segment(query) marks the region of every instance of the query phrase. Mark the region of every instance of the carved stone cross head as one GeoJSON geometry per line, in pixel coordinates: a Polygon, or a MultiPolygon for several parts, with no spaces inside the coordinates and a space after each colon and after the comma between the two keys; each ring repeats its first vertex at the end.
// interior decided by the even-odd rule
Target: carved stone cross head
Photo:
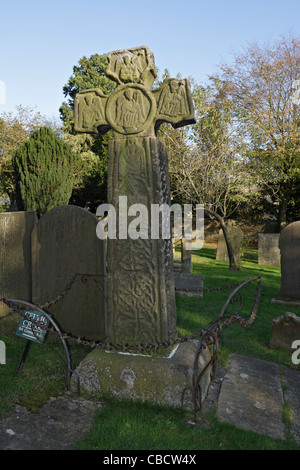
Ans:
{"type": "Polygon", "coordinates": [[[150,90],[156,77],[156,70],[154,62],[154,56],[147,46],[117,51],[108,53],[108,66],[106,70],[106,75],[118,83],[117,88],[109,95],[105,95],[101,89],[95,88],[81,91],[76,95],[74,111],[75,123],[75,131],[78,132],[103,134],[112,129],[116,138],[125,138],[131,136],[153,136],[161,123],[166,122],[170,123],[176,128],[195,123],[193,104],[188,80],[166,79],[160,88],[154,90],[150,90]]]}

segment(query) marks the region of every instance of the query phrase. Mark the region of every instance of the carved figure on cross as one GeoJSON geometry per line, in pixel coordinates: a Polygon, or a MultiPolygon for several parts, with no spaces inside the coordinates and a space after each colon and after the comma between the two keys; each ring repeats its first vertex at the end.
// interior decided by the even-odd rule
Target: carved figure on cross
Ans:
{"type": "Polygon", "coordinates": [[[111,95],[107,96],[101,90],[96,88],[82,91],[77,94],[75,101],[75,131],[79,132],[104,134],[112,129],[115,134],[115,138],[124,138],[129,135],[146,136],[154,136],[160,124],[164,122],[171,123],[175,128],[195,123],[193,105],[188,80],[166,79],[159,89],[151,90],[156,74],[153,55],[146,46],[126,50],[116,51],[108,54],[108,64],[106,75],[120,84],[111,95]]]}

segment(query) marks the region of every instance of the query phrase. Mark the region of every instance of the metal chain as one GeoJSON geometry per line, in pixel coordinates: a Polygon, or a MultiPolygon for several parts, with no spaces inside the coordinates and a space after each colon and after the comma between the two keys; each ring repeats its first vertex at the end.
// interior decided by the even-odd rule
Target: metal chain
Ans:
{"type": "MultiPolygon", "coordinates": [[[[200,381],[203,375],[211,365],[214,373],[218,350],[219,339],[224,330],[236,321],[242,328],[248,328],[254,321],[256,317],[261,293],[262,283],[262,277],[259,276],[255,278],[249,279],[231,287],[237,287],[229,297],[224,305],[219,317],[211,322],[208,326],[196,334],[191,335],[187,335],[183,338],[178,338],[171,342],[167,342],[151,344],[125,345],[114,345],[103,342],[90,341],[60,333],[61,337],[71,342],[94,348],[104,348],[111,351],[119,351],[123,352],[134,351],[147,352],[152,350],[156,351],[160,348],[172,346],[198,338],[200,338],[197,347],[194,361],[193,372],[192,387],[194,399],[194,407],[195,419],[197,419],[197,413],[201,410],[202,404],[202,398],[200,381]],[[224,313],[229,303],[236,297],[238,290],[248,283],[252,282],[255,280],[259,280],[254,303],[250,316],[246,320],[239,315],[240,305],[236,314],[224,316],[224,313]],[[199,372],[199,356],[202,350],[210,346],[214,346],[210,359],[203,369],[199,372]]],[[[47,306],[52,305],[62,299],[72,286],[78,274],[82,276],[82,282],[86,282],[87,277],[92,277],[95,275],[82,275],[77,273],[70,281],[65,290],[54,300],[46,304],[47,306]]],[[[0,300],[15,312],[20,313],[26,316],[23,309],[17,307],[16,302],[12,302],[4,298],[0,300]]],[[[32,328],[34,323],[40,327],[45,327],[44,323],[32,320],[32,328]]],[[[229,286],[212,289],[208,291],[218,291],[230,288],[229,286]]],[[[48,331],[55,334],[59,334],[56,330],[48,327],[48,331]]],[[[185,389],[182,394],[182,403],[184,398],[185,389]]],[[[0,319],[7,317],[8,315],[0,319]]]]}
{"type": "MultiPolygon", "coordinates": [[[[180,343],[192,340],[200,337],[204,333],[201,330],[200,332],[192,335],[187,335],[183,338],[178,338],[173,341],[151,344],[146,344],[140,343],[136,345],[120,345],[118,344],[114,345],[105,343],[105,338],[99,342],[85,340],[79,337],[63,334],[63,338],[82,345],[94,348],[105,348],[108,350],[115,350],[124,352],[132,350],[133,351],[144,351],[155,350],[166,347],[174,346],[180,343]]],[[[42,309],[48,308],[62,300],[62,299],[71,288],[78,276],[81,276],[82,282],[86,282],[88,277],[103,276],[103,275],[88,274],[76,273],[70,280],[66,287],[56,298],[40,307],[42,309]]],[[[9,308],[14,311],[0,318],[0,320],[5,318],[15,313],[19,313],[24,316],[24,310],[16,308],[17,307],[10,302],[8,302],[5,298],[0,300],[7,304],[9,308]]],[[[203,289],[204,292],[220,291],[240,286],[242,284],[240,283],[209,289],[203,289]]],[[[233,315],[229,318],[234,317],[233,321],[237,321],[237,317],[242,326],[247,327],[245,323],[249,323],[250,319],[246,320],[233,315]]],[[[49,327],[48,330],[51,333],[58,334],[53,328],[49,327]]],[[[252,314],[255,319],[256,312],[252,314]]],[[[261,277],[258,277],[251,280],[259,279],[261,277]]],[[[243,282],[249,282],[249,280],[243,282]]],[[[190,291],[194,291],[192,288],[190,291]]],[[[40,326],[40,322],[37,326],[40,326]]],[[[258,307],[258,300],[257,305],[258,307]]]]}

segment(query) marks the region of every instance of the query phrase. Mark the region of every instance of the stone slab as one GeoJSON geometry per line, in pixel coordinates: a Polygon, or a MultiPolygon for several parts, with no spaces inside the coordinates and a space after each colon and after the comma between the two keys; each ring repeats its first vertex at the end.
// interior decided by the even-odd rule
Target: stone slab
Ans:
{"type": "MultiPolygon", "coordinates": [[[[194,361],[198,341],[191,340],[177,345],[166,357],[156,354],[150,354],[146,355],[117,352],[109,352],[103,349],[95,349],[81,362],[72,375],[71,384],[72,390],[83,389],[94,394],[100,398],[107,396],[136,400],[156,404],[193,409],[194,405],[193,399],[192,380],[194,361]]],[[[200,381],[202,401],[205,399],[210,382],[211,367],[208,367],[200,381]]],[[[199,364],[200,372],[211,358],[208,348],[200,355],[199,364]]]]}
{"type": "Polygon", "coordinates": [[[292,369],[287,367],[284,372],[284,379],[287,386],[284,392],[285,402],[289,405],[290,409],[291,428],[290,430],[297,443],[300,444],[300,388],[300,371],[292,369]]]}
{"type": "Polygon", "coordinates": [[[227,372],[223,380],[218,402],[218,418],[222,421],[232,424],[241,429],[249,430],[268,435],[274,438],[285,439],[285,427],[283,419],[283,396],[280,379],[280,371],[278,365],[269,362],[235,354],[232,354],[227,372]]]}
{"type": "Polygon", "coordinates": [[[98,220],[95,215],[80,207],[69,205],[62,205],[47,212],[40,218],[32,233],[32,299],[35,304],[41,306],[54,299],[66,289],[74,275],[79,274],[65,296],[55,304],[46,309],[65,333],[90,340],[103,340],[106,333],[106,279],[105,242],[97,237],[96,230],[98,220]],[[91,275],[95,275],[94,279],[91,275]]]}
{"type": "Polygon", "coordinates": [[[78,441],[83,438],[92,426],[94,421],[94,412],[102,407],[102,403],[87,400],[77,397],[62,396],[53,398],[37,413],[32,413],[22,406],[16,405],[15,411],[0,422],[0,450],[73,450],[78,441]]]}
{"type": "Polygon", "coordinates": [[[174,271],[175,290],[176,294],[197,297],[203,297],[203,282],[206,276],[190,273],[185,273],[174,271]]]}

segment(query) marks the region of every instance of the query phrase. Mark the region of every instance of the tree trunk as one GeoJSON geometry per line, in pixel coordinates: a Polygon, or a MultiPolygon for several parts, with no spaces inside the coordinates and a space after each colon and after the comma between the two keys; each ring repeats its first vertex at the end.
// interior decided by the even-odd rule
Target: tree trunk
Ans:
{"type": "Polygon", "coordinates": [[[286,225],[286,215],[288,202],[287,200],[283,200],[280,204],[279,207],[277,221],[277,226],[279,234],[285,227],[286,225]]]}
{"type": "Polygon", "coordinates": [[[224,235],[225,241],[227,248],[229,260],[229,269],[232,270],[238,270],[240,269],[236,261],[236,260],[233,248],[224,219],[218,214],[210,209],[205,208],[205,211],[211,216],[217,219],[219,222],[224,235]]]}

